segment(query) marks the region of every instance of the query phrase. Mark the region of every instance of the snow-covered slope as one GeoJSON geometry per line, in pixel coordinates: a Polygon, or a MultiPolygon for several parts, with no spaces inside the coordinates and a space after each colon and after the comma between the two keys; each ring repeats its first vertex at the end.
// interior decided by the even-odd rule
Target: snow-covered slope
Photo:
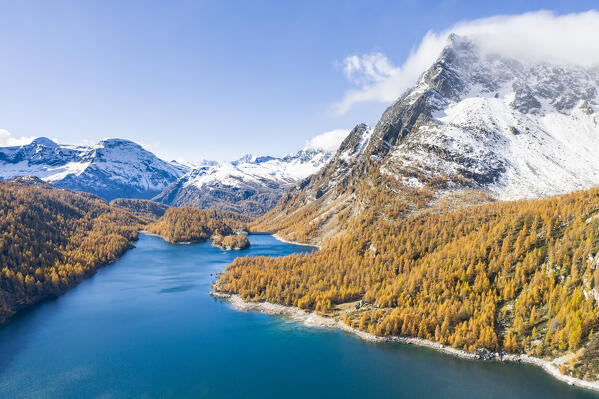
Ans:
{"type": "MultiPolygon", "coordinates": [[[[367,171],[371,163],[383,173],[397,178],[398,182],[413,187],[421,187],[434,179],[445,181],[448,189],[468,187],[482,189],[500,200],[548,196],[599,185],[599,67],[585,68],[574,65],[554,65],[546,63],[527,63],[493,54],[484,53],[466,38],[450,35],[448,44],[434,64],[424,72],[418,82],[385,111],[373,131],[364,130],[362,140],[368,144],[355,168],[367,171]]],[[[328,168],[339,168],[332,162],[328,168]]]]}
{"type": "Polygon", "coordinates": [[[423,73],[417,83],[387,108],[373,130],[360,125],[355,128],[329,164],[285,195],[267,218],[262,227],[266,229],[287,229],[290,234],[295,224],[320,226],[312,231],[317,242],[342,224],[335,215],[359,215],[367,208],[374,206],[371,198],[378,188],[401,198],[417,198],[411,188],[426,188],[426,193],[438,198],[448,194],[460,199],[460,192],[466,188],[465,202],[472,199],[470,188],[482,190],[496,199],[503,200],[549,196],[599,185],[599,68],[526,62],[483,51],[467,38],[450,35],[446,46],[431,67],[423,73]],[[384,187],[377,188],[380,173],[391,178],[384,181],[384,187]]]}
{"type": "Polygon", "coordinates": [[[179,206],[184,205],[204,208],[213,207],[245,212],[250,214],[259,215],[272,208],[285,190],[290,186],[321,169],[333,157],[333,152],[320,148],[307,147],[296,153],[280,158],[267,156],[259,157],[247,155],[235,161],[221,164],[196,168],[165,189],[162,193],[153,199],[171,205],[179,206]]]}
{"type": "Polygon", "coordinates": [[[58,144],[49,139],[41,137],[29,144],[17,147],[0,147],[0,179],[10,179],[20,176],[36,176],[56,186],[95,194],[109,200],[120,197],[129,198],[152,198],[169,205],[182,206],[215,207],[260,214],[273,207],[287,188],[323,167],[331,158],[334,152],[329,149],[311,145],[294,154],[283,157],[258,157],[247,155],[236,161],[220,164],[213,161],[201,161],[196,163],[166,162],[129,140],[112,139],[104,140],[93,146],[75,146],[58,144]]]}
{"type": "Polygon", "coordinates": [[[108,200],[119,197],[150,198],[155,195],[186,172],[187,168],[163,161],[137,144],[127,140],[115,139],[104,140],[93,146],[74,146],[58,144],[44,137],[35,139],[31,144],[15,147],[0,147],[0,179],[11,179],[18,176],[36,176],[56,186],[95,194],[108,200]]]}
{"type": "Polygon", "coordinates": [[[415,178],[404,178],[400,171],[410,167],[419,169],[429,175],[442,174],[449,176],[459,175],[470,179],[474,186],[485,189],[499,199],[511,199],[552,195],[589,187],[599,184],[599,68],[584,68],[572,65],[530,64],[492,54],[483,54],[467,39],[452,35],[448,45],[432,68],[423,75],[418,84],[386,112],[393,114],[395,108],[407,108],[419,103],[422,107],[419,119],[407,134],[397,136],[383,167],[387,173],[400,174],[408,184],[421,185],[415,178]]]}

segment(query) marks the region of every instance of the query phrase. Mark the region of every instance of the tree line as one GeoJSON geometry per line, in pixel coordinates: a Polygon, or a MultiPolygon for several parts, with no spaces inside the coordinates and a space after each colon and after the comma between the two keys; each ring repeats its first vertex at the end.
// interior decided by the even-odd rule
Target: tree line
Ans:
{"type": "Polygon", "coordinates": [[[132,247],[142,223],[140,219],[123,210],[109,206],[106,202],[94,196],[79,194],[65,190],[0,181],[0,323],[5,321],[19,310],[50,297],[58,295],[93,273],[102,265],[115,260],[126,250],[132,247]]]}
{"type": "Polygon", "coordinates": [[[229,236],[234,234],[236,230],[243,229],[247,218],[246,216],[230,211],[207,210],[189,207],[180,207],[176,208],[169,208],[160,219],[146,226],[146,230],[152,233],[159,235],[169,242],[179,243],[182,242],[200,242],[209,240],[213,236],[229,236]]]}
{"type": "MultiPolygon", "coordinates": [[[[592,189],[547,199],[492,203],[463,207],[448,203],[430,207],[430,193],[409,189],[404,196],[391,196],[387,190],[362,188],[361,200],[369,205],[356,217],[346,217],[346,229],[324,242],[322,250],[311,254],[293,255],[281,258],[245,257],[236,259],[220,277],[219,289],[240,294],[244,300],[274,302],[338,316],[350,326],[381,336],[396,335],[419,337],[470,351],[481,348],[553,358],[567,351],[577,353],[564,371],[581,378],[595,379],[599,368],[597,349],[599,277],[599,189],[592,189]],[[363,305],[349,308],[338,305],[362,301],[363,305]]],[[[309,236],[309,222],[304,222],[300,229],[289,232],[309,236]]],[[[307,214],[292,215],[303,221],[307,214]]]]}

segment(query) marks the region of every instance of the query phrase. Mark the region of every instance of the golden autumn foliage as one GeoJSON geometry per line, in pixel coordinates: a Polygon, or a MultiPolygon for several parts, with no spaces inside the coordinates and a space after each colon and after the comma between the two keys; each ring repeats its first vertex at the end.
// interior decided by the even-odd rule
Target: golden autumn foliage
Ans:
{"type": "Polygon", "coordinates": [[[155,221],[164,215],[169,206],[164,204],[149,200],[125,198],[117,198],[110,201],[110,205],[127,210],[131,213],[148,223],[155,221]]]}
{"type": "Polygon", "coordinates": [[[65,190],[0,181],[0,323],[27,306],[60,294],[93,273],[101,266],[118,258],[136,240],[141,221],[126,211],[109,206],[105,201],[90,195],[83,195],[65,190]]]}
{"type": "MultiPolygon", "coordinates": [[[[306,184],[309,188],[311,181],[315,179],[325,186],[330,184],[324,170],[304,181],[285,195],[273,210],[265,215],[249,223],[248,228],[254,232],[275,232],[283,238],[294,241],[308,243],[320,243],[321,239],[346,230],[354,219],[372,213],[386,217],[396,218],[418,209],[429,207],[431,201],[435,196],[435,191],[428,186],[417,190],[406,186],[398,186],[398,181],[394,177],[380,173],[380,169],[371,169],[364,177],[348,176],[341,182],[337,183],[328,195],[318,196],[321,188],[317,189],[314,197],[312,191],[294,191],[306,184]]],[[[362,169],[352,172],[359,175],[362,169]]]]}
{"type": "Polygon", "coordinates": [[[233,235],[221,236],[217,236],[213,237],[212,245],[226,250],[238,250],[248,248],[250,247],[250,242],[245,234],[231,234],[233,235]]]}
{"type": "Polygon", "coordinates": [[[224,236],[233,234],[235,229],[241,229],[247,217],[233,212],[210,210],[205,210],[189,207],[182,207],[178,208],[169,208],[159,220],[146,226],[147,231],[159,235],[169,242],[199,242],[208,240],[214,235],[219,235],[224,236]]]}
{"type": "MultiPolygon", "coordinates": [[[[471,351],[481,348],[553,357],[560,352],[599,347],[593,332],[598,330],[599,260],[599,188],[546,199],[491,203],[467,207],[426,208],[418,205],[418,193],[394,199],[382,190],[360,195],[370,204],[359,216],[347,219],[344,231],[325,242],[321,250],[311,254],[293,255],[281,258],[257,257],[237,258],[221,276],[217,289],[240,294],[244,300],[274,302],[330,314],[340,304],[362,300],[364,305],[344,315],[343,320],[351,326],[378,335],[398,335],[419,337],[471,351]]],[[[571,372],[582,378],[594,378],[588,365],[599,362],[596,350],[594,361],[582,362],[571,372]]],[[[582,356],[594,356],[582,350],[582,356]]],[[[306,222],[302,213],[297,219],[306,222]]]]}

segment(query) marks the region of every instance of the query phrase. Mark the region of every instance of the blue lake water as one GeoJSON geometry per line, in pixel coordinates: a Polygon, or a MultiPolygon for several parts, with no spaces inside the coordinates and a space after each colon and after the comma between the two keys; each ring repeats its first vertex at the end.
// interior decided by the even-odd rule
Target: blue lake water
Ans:
{"type": "Polygon", "coordinates": [[[100,270],[96,275],[59,298],[43,304],[17,318],[0,330],[0,398],[304,398],[308,397],[405,398],[599,398],[598,394],[568,386],[553,379],[538,368],[526,365],[468,361],[410,345],[369,343],[339,331],[307,328],[282,318],[232,310],[227,303],[208,296],[213,276],[239,255],[258,255],[281,256],[311,249],[280,242],[267,235],[250,235],[252,247],[246,251],[228,253],[212,247],[207,243],[188,245],[169,244],[156,237],[142,235],[135,248],[124,255],[121,260],[100,270]]]}

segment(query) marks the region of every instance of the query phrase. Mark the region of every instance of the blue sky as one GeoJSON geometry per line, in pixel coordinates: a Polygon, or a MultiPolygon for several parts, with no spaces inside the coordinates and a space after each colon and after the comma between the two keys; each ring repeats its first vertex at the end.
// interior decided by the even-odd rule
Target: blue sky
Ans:
{"type": "Polygon", "coordinates": [[[310,138],[326,131],[351,128],[359,122],[375,123],[388,103],[384,101],[368,101],[355,103],[342,113],[335,107],[359,82],[348,78],[343,61],[352,55],[380,54],[391,67],[402,64],[428,31],[441,32],[459,22],[503,14],[515,14],[542,9],[553,11],[557,15],[592,9],[596,1],[503,1],[499,2],[473,1],[210,1],[38,1],[0,1],[0,128],[10,132],[12,138],[46,136],[67,143],[90,143],[109,136],[135,140],[166,159],[234,159],[246,153],[281,155],[301,148],[310,138]]]}

